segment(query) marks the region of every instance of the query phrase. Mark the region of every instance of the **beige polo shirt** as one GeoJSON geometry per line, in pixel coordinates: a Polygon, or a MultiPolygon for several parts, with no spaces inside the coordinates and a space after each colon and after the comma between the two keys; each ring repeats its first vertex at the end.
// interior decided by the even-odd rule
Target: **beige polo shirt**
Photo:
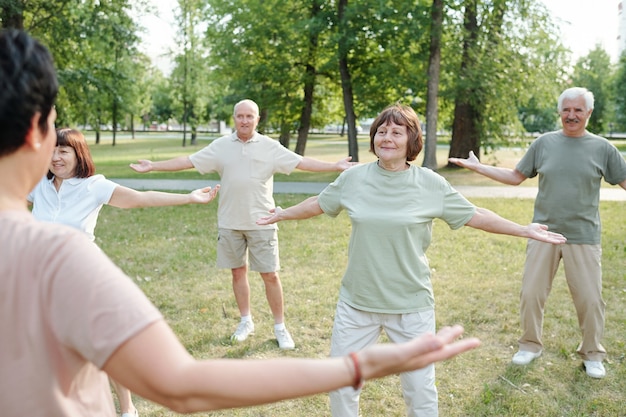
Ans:
{"type": "Polygon", "coordinates": [[[218,215],[218,228],[238,230],[277,229],[276,225],[257,226],[256,220],[269,214],[269,210],[275,207],[273,196],[273,175],[277,173],[290,174],[304,158],[286,148],[276,140],[257,133],[247,141],[241,141],[235,133],[215,140],[209,145],[189,157],[195,168],[201,173],[217,172],[220,176],[220,185],[218,215]]]}

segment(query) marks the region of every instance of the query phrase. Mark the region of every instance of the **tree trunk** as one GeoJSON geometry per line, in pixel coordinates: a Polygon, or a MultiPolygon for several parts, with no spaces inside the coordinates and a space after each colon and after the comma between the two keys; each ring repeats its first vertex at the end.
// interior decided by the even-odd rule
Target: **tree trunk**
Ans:
{"type": "Polygon", "coordinates": [[[118,104],[116,99],[113,100],[112,119],[112,146],[116,146],[116,137],[118,117],[118,104]]]}
{"type": "Polygon", "coordinates": [[[358,147],[356,125],[356,116],[354,110],[354,99],[351,78],[348,61],[348,25],[345,19],[345,10],[347,6],[348,0],[339,0],[338,4],[339,32],[340,30],[339,45],[339,68],[340,72],[346,121],[348,126],[348,153],[352,158],[352,162],[358,162],[358,147]]]}
{"type": "MultiPolygon", "coordinates": [[[[311,123],[311,118],[313,109],[314,93],[317,71],[315,66],[318,46],[319,35],[317,29],[311,29],[309,36],[309,40],[305,73],[303,90],[304,94],[304,102],[300,118],[300,123],[295,150],[295,153],[304,156],[305,152],[306,144],[311,123]]],[[[313,1],[311,7],[311,20],[317,20],[321,11],[321,7],[319,1],[313,1]]]]}
{"type": "Polygon", "coordinates": [[[289,149],[290,144],[291,132],[291,124],[289,123],[285,123],[284,121],[280,123],[280,128],[279,141],[282,145],[288,149],[289,149]]]}
{"type": "MultiPolygon", "coordinates": [[[[480,147],[479,132],[477,124],[477,113],[473,106],[465,99],[459,98],[455,103],[455,108],[453,130],[452,135],[453,139],[450,144],[449,157],[467,158],[470,151],[474,151],[477,157],[480,157],[480,147]]],[[[448,167],[453,168],[459,166],[449,163],[448,167]]]]}
{"type": "Polygon", "coordinates": [[[424,144],[424,155],[423,166],[432,170],[437,170],[437,161],[436,157],[437,147],[438,98],[438,94],[441,53],[441,42],[443,15],[443,0],[433,0],[431,11],[430,47],[428,73],[427,96],[426,125],[426,136],[424,144]]]}
{"type": "MultiPolygon", "coordinates": [[[[452,135],[449,153],[449,157],[468,158],[470,149],[474,151],[479,158],[480,153],[479,128],[479,113],[477,109],[475,92],[472,86],[465,85],[474,65],[473,51],[477,46],[478,33],[477,12],[477,0],[465,1],[463,53],[459,77],[459,87],[456,94],[452,135]]],[[[447,168],[459,168],[456,164],[448,163],[447,168]]]]}

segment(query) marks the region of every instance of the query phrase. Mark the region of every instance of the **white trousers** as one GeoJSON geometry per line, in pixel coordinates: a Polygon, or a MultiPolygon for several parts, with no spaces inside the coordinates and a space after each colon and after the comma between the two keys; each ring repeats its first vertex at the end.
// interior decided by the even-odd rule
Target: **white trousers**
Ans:
{"type": "MultiPolygon", "coordinates": [[[[424,312],[403,314],[388,314],[367,312],[355,309],[340,300],[337,305],[331,341],[331,350],[330,355],[334,357],[347,355],[351,352],[360,350],[377,342],[383,330],[392,343],[402,343],[427,332],[435,333],[435,317],[434,310],[424,312]]],[[[407,417],[438,417],[438,398],[435,383],[435,366],[432,364],[424,368],[416,371],[400,374],[402,390],[407,409],[407,417]]],[[[351,386],[330,392],[330,404],[332,417],[359,417],[359,402],[360,390],[354,390],[351,386]]]]}

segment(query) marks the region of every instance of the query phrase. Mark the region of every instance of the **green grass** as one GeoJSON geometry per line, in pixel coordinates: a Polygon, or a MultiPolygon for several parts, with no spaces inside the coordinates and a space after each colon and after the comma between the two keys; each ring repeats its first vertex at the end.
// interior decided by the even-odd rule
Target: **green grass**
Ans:
{"type": "MultiPolygon", "coordinates": [[[[467,335],[479,337],[484,343],[479,349],[436,366],[441,417],[503,416],[586,416],[602,417],[625,416],[623,404],[626,391],[626,333],[626,225],[623,202],[602,202],[604,295],[607,307],[604,345],[608,348],[607,377],[601,381],[587,378],[574,351],[580,339],[576,315],[560,269],[546,308],[544,331],[545,352],[542,357],[526,367],[511,366],[510,359],[516,348],[519,335],[518,302],[525,247],[522,239],[487,234],[468,228],[452,231],[442,222],[435,222],[433,243],[428,253],[433,274],[438,326],[456,323],[464,324],[467,335]]],[[[280,352],[273,337],[272,320],[259,274],[250,274],[253,313],[257,327],[255,336],[240,345],[231,345],[228,339],[239,320],[231,286],[230,271],[216,269],[216,204],[127,210],[104,206],[96,229],[97,244],[135,281],[162,312],[185,346],[197,358],[327,357],[333,318],[341,276],[345,267],[350,225],[344,213],[334,220],[326,216],[280,224],[281,259],[287,323],[296,342],[296,351],[280,352]]],[[[181,140],[141,136],[138,140],[118,137],[115,148],[105,135],[99,146],[90,146],[99,171],[108,177],[165,178],[218,178],[200,175],[192,170],[178,173],[136,174],[127,165],[140,158],[162,159],[190,154],[209,143],[203,137],[196,146],[181,147],[181,140]]],[[[397,376],[367,383],[361,401],[362,416],[404,416],[404,407],[397,376]]],[[[252,408],[200,414],[204,416],[329,416],[327,394],[252,408]]],[[[531,222],[532,199],[471,199],[476,203],[520,223],[531,222]]],[[[333,161],[346,156],[347,144],[339,137],[314,138],[307,143],[307,156],[333,161]]],[[[453,184],[500,185],[468,171],[441,168],[440,172],[453,184]]],[[[512,167],[521,156],[523,151],[503,150],[483,157],[483,162],[512,167]]],[[[331,181],[337,174],[295,173],[289,176],[277,176],[276,181],[331,181]]],[[[139,398],[135,400],[142,417],[175,415],[162,407],[139,398]]],[[[304,200],[305,195],[276,195],[276,204],[286,207],[304,200]]],[[[370,161],[367,137],[360,140],[360,161],[370,161]]],[[[437,156],[440,167],[445,164],[448,150],[442,148],[437,156]]],[[[536,185],[530,179],[524,185],[536,185]]]]}
{"type": "MultiPolygon", "coordinates": [[[[491,235],[468,228],[452,231],[443,223],[435,222],[433,243],[428,253],[433,271],[438,326],[460,322],[465,326],[467,335],[479,337],[484,343],[479,349],[437,366],[437,382],[440,398],[440,416],[624,416],[623,402],[626,391],[626,342],[624,330],[626,313],[626,225],[623,202],[603,202],[601,211],[604,222],[603,246],[604,296],[607,303],[607,319],[604,343],[609,353],[606,379],[594,380],[586,377],[574,352],[580,337],[576,317],[562,272],[558,273],[547,307],[545,323],[545,354],[528,367],[518,367],[509,364],[519,335],[518,299],[525,244],[523,239],[491,235]]],[[[345,263],[350,227],[345,214],[333,219],[323,216],[304,221],[285,222],[280,225],[281,260],[287,322],[297,344],[296,351],[284,352],[278,349],[272,333],[272,321],[259,275],[251,273],[252,304],[257,330],[254,336],[240,345],[231,345],[228,338],[238,323],[238,314],[231,288],[230,271],[215,268],[216,234],[216,203],[203,206],[122,210],[104,206],[96,231],[97,243],[138,284],[161,311],[189,351],[197,358],[325,357],[328,353],[335,304],[345,263]]],[[[397,376],[367,383],[361,400],[362,416],[404,416],[404,407],[397,376]]],[[[207,416],[329,416],[327,395],[318,396],[247,409],[200,414],[207,416]]],[[[521,223],[529,223],[532,211],[532,200],[473,199],[475,203],[521,223]]],[[[174,414],[157,405],[137,398],[136,403],[142,416],[169,416],[174,414]]],[[[285,207],[305,199],[305,195],[276,195],[276,203],[285,207]]]]}

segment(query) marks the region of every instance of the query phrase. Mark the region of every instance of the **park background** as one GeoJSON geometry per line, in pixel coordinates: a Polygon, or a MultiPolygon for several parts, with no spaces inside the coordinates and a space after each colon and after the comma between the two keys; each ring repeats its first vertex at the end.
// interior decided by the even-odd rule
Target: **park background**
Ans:
{"type": "MultiPolygon", "coordinates": [[[[5,0],[0,3],[1,26],[24,28],[44,42],[54,55],[61,85],[57,106],[59,125],[85,129],[99,172],[113,179],[134,176],[127,165],[139,158],[163,159],[194,152],[231,128],[232,105],[242,98],[252,98],[261,106],[261,130],[300,154],[332,161],[349,154],[364,163],[372,159],[366,143],[368,122],[385,106],[398,101],[413,106],[423,120],[427,144],[417,163],[436,170],[456,185],[486,181],[471,173],[447,166],[447,156],[465,156],[472,149],[487,163],[511,167],[538,133],[559,128],[555,101],[564,87],[582,85],[594,92],[597,102],[588,128],[611,139],[623,152],[626,127],[626,57],[614,61],[601,44],[574,60],[558,24],[543,2],[533,0],[409,1],[394,0],[326,1],[179,0],[176,14],[176,30],[171,72],[165,74],[140,50],[142,13],[150,13],[150,2],[122,0],[5,0]]],[[[626,226],[623,202],[602,202],[605,298],[608,304],[605,343],[608,348],[607,377],[599,382],[586,377],[574,352],[579,339],[576,317],[560,270],[545,316],[546,352],[529,367],[510,366],[518,335],[518,296],[525,241],[466,230],[452,231],[435,221],[433,246],[429,249],[437,307],[437,325],[463,323],[469,335],[483,339],[481,349],[437,366],[442,416],[624,416],[626,328],[626,226]]],[[[227,338],[238,320],[228,272],[215,269],[216,203],[203,206],[125,210],[104,207],[96,232],[98,245],[140,286],[163,313],[190,352],[198,358],[259,358],[279,356],[326,357],[338,287],[345,263],[349,224],[345,216],[281,224],[280,234],[287,317],[298,346],[294,352],[281,352],[275,346],[259,280],[251,279],[254,308],[259,326],[254,339],[232,347],[227,338]]],[[[397,377],[367,384],[362,403],[363,416],[403,416],[397,377]]],[[[207,414],[225,416],[328,416],[326,395],[261,407],[207,414]]],[[[529,223],[532,215],[532,199],[476,198],[471,201],[521,223],[529,223]]],[[[141,416],[172,415],[161,407],[138,399],[141,416]]],[[[331,182],[329,174],[316,177],[299,173],[279,180],[331,182]]],[[[287,207],[307,197],[302,194],[276,195],[277,204],[287,207]]],[[[172,178],[211,178],[186,170],[172,178]]]]}
{"type": "MultiPolygon", "coordinates": [[[[383,107],[398,101],[412,106],[422,118],[426,135],[423,165],[436,170],[448,160],[437,159],[436,144],[443,140],[449,144],[449,156],[466,157],[470,150],[481,157],[500,146],[514,145],[558,127],[556,100],[563,88],[580,85],[592,90],[597,99],[588,130],[609,137],[620,137],[626,130],[626,61],[600,43],[580,57],[565,41],[576,37],[542,0],[359,0],[178,0],[173,14],[173,47],[167,55],[172,67],[166,74],[144,51],[145,18],[156,10],[152,0],[4,0],[0,5],[0,19],[3,27],[23,27],[48,45],[55,57],[61,88],[57,104],[58,125],[95,131],[95,143],[99,143],[101,131],[111,131],[114,145],[119,131],[178,130],[182,146],[195,142],[200,132],[227,133],[231,127],[232,106],[243,97],[257,101],[261,113],[260,132],[271,134],[299,154],[305,155],[308,138],[320,132],[341,133],[355,162],[360,159],[357,136],[383,107]]],[[[593,3],[575,0],[567,5],[592,16],[593,3]]],[[[607,27],[615,27],[619,15],[616,0],[614,16],[607,17],[607,27]]],[[[595,39],[597,34],[589,30],[585,39],[595,39]]],[[[172,29],[164,23],[163,33],[172,29]]]]}
{"type": "MultiPolygon", "coordinates": [[[[602,201],[604,296],[608,308],[604,344],[608,347],[607,377],[599,381],[587,377],[575,350],[580,338],[576,315],[561,269],[558,273],[545,311],[545,354],[529,366],[520,367],[509,364],[519,338],[519,292],[525,253],[525,239],[493,235],[468,228],[452,231],[441,221],[434,222],[433,243],[428,251],[435,294],[438,326],[459,323],[465,326],[467,335],[479,337],[484,344],[477,350],[437,366],[437,384],[440,395],[440,415],[452,417],[504,416],[624,417],[623,399],[626,392],[626,338],[626,221],[623,201],[602,201]]],[[[230,345],[229,336],[239,319],[231,287],[230,271],[215,268],[217,227],[216,204],[127,210],[104,206],[96,232],[98,245],[140,286],[163,313],[189,351],[197,358],[327,357],[329,351],[331,330],[341,277],[346,263],[350,224],[343,212],[336,220],[325,216],[280,224],[281,259],[287,323],[296,342],[296,350],[287,352],[278,350],[272,331],[272,320],[258,273],[250,276],[253,312],[257,326],[256,334],[240,345],[230,345]]],[[[200,137],[197,144],[181,148],[179,140],[166,131],[122,137],[116,146],[91,146],[100,172],[112,178],[196,180],[213,184],[219,178],[192,170],[175,173],[136,174],[127,164],[145,156],[158,160],[192,153],[211,142],[210,136],[200,137]]],[[[326,394],[262,407],[199,414],[205,416],[287,417],[298,416],[330,416],[326,394]]],[[[367,383],[362,398],[362,416],[405,416],[397,376],[367,383]]],[[[496,194],[491,198],[469,198],[472,202],[525,225],[531,221],[533,200],[528,198],[501,198],[496,194]]],[[[318,135],[309,142],[310,157],[334,161],[346,156],[345,142],[339,135],[318,135]]],[[[455,185],[472,185],[490,188],[498,184],[470,171],[442,168],[439,172],[455,185]]],[[[500,148],[485,158],[487,163],[513,167],[525,150],[517,148],[500,148]]],[[[326,183],[338,174],[298,172],[276,176],[277,181],[326,183]]],[[[172,416],[176,414],[138,398],[135,402],[143,416],[172,416]]],[[[275,194],[276,204],[286,207],[304,200],[308,194],[275,194]]],[[[375,160],[368,151],[369,137],[358,137],[363,163],[375,160]]],[[[449,149],[440,144],[438,157],[444,159],[449,149]]],[[[520,187],[537,186],[532,178],[520,187]]],[[[616,141],[622,150],[626,150],[626,141],[616,141]]],[[[602,187],[622,189],[605,183],[602,187]]],[[[422,163],[423,154],[414,163],[422,163]]]]}

